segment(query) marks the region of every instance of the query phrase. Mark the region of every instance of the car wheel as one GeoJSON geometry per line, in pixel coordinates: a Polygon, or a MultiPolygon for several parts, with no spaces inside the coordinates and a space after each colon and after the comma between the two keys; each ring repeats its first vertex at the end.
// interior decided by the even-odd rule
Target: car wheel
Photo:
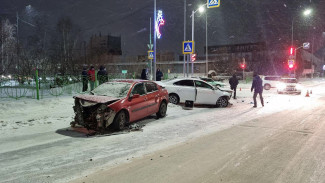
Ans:
{"type": "Polygon", "coordinates": [[[166,116],[167,109],[167,105],[165,101],[163,101],[160,105],[159,110],[156,114],[158,118],[162,118],[166,116]]]}
{"type": "Polygon", "coordinates": [[[113,122],[113,128],[116,130],[120,130],[124,129],[125,125],[127,122],[127,116],[125,112],[124,111],[120,111],[115,118],[113,122]]]}
{"type": "Polygon", "coordinates": [[[271,85],[267,84],[265,84],[264,87],[265,90],[270,90],[271,89],[271,85]]]}
{"type": "Polygon", "coordinates": [[[225,97],[221,97],[217,100],[216,105],[218,107],[227,107],[228,105],[228,99],[225,97]]]}
{"type": "Polygon", "coordinates": [[[221,87],[221,85],[216,85],[217,87],[221,87]]]}
{"type": "Polygon", "coordinates": [[[179,102],[179,97],[175,94],[170,94],[169,97],[169,102],[173,104],[178,104],[179,102]]]}

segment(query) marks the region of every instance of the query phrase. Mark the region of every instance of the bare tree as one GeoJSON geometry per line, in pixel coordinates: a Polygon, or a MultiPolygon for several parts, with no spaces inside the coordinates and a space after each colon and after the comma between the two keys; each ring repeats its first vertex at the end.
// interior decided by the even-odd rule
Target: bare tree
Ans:
{"type": "Polygon", "coordinates": [[[1,33],[0,31],[1,36],[0,38],[1,48],[0,53],[1,51],[1,65],[0,74],[4,74],[8,72],[14,65],[14,59],[17,55],[16,54],[16,38],[14,37],[15,31],[14,25],[10,23],[8,19],[6,19],[1,21],[1,33]]]}

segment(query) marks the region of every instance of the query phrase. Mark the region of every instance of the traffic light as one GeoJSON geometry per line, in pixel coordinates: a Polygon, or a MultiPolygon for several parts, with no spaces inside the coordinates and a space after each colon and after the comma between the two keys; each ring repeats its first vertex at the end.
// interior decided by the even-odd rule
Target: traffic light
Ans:
{"type": "Polygon", "coordinates": [[[289,64],[289,69],[291,69],[295,66],[293,64],[289,64]]]}
{"type": "Polygon", "coordinates": [[[191,60],[193,63],[196,59],[196,54],[192,54],[191,56],[191,60]]]}
{"type": "Polygon", "coordinates": [[[295,52],[294,47],[290,47],[289,53],[290,55],[294,55],[294,50],[295,52]]]}
{"type": "Polygon", "coordinates": [[[245,69],[246,68],[246,64],[242,63],[243,64],[240,64],[241,69],[245,69]]]}
{"type": "Polygon", "coordinates": [[[289,69],[293,69],[295,65],[295,63],[293,59],[289,59],[288,61],[288,65],[289,69]]]}

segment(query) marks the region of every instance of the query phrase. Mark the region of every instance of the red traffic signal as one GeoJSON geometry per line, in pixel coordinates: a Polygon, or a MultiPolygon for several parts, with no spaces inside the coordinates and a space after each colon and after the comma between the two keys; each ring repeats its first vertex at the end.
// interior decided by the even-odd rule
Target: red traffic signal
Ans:
{"type": "Polygon", "coordinates": [[[290,55],[294,55],[294,50],[295,52],[294,47],[290,47],[289,53],[290,55]]]}
{"type": "Polygon", "coordinates": [[[243,70],[244,69],[246,68],[246,64],[240,64],[240,66],[243,70]]]}
{"type": "Polygon", "coordinates": [[[196,54],[192,54],[191,56],[191,60],[193,63],[196,59],[196,54]]]}

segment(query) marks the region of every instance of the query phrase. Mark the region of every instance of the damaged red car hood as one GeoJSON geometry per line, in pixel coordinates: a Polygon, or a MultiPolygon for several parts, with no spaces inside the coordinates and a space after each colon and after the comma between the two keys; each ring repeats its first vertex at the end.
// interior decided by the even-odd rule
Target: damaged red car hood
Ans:
{"type": "Polygon", "coordinates": [[[110,101],[119,100],[119,98],[112,97],[108,96],[104,96],[88,95],[80,95],[75,97],[81,99],[91,102],[98,103],[106,103],[110,101]]]}

